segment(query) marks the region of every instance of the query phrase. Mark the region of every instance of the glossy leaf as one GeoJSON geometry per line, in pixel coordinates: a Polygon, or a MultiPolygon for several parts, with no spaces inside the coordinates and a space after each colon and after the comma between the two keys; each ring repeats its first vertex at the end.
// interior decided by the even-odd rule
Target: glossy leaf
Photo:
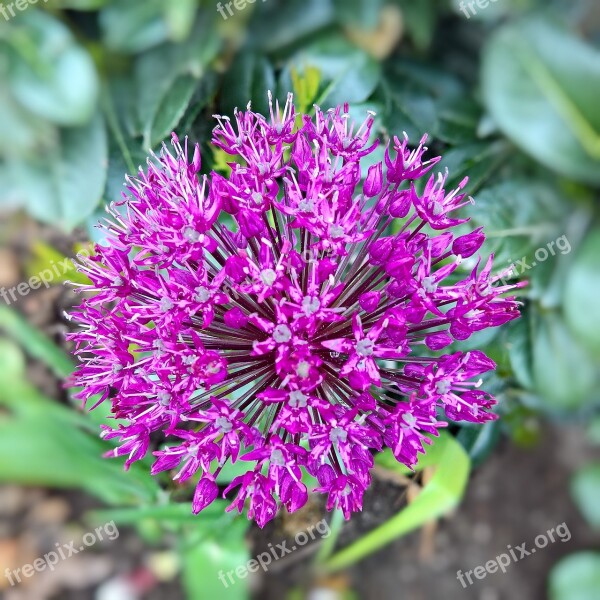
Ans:
{"type": "Polygon", "coordinates": [[[9,72],[9,83],[11,92],[19,102],[33,113],[60,125],[83,125],[89,121],[96,107],[99,88],[99,83],[94,64],[90,56],[75,40],[68,28],[46,12],[31,10],[19,16],[19,24],[23,27],[13,38],[16,56],[9,72]]]}
{"type": "Polygon", "coordinates": [[[567,278],[564,305],[565,317],[567,323],[577,338],[600,359],[600,230],[592,230],[579,250],[573,263],[567,278]]]}
{"type": "Polygon", "coordinates": [[[157,491],[155,481],[136,466],[126,474],[119,463],[103,459],[101,454],[110,447],[80,427],[80,415],[46,398],[25,380],[19,350],[4,342],[0,346],[0,364],[13,366],[0,372],[0,404],[3,408],[0,417],[0,481],[29,485],[65,488],[81,488],[109,503],[126,504],[152,501],[157,491]]]}
{"type": "Polygon", "coordinates": [[[574,476],[571,482],[571,493],[579,509],[591,527],[598,529],[600,525],[600,463],[592,463],[581,468],[574,476]]]}
{"type": "Polygon", "coordinates": [[[248,102],[252,102],[252,109],[267,115],[268,107],[267,91],[275,92],[275,82],[274,69],[266,57],[246,50],[238,54],[223,78],[220,109],[222,114],[232,118],[235,108],[245,110],[248,102]]]}
{"type": "Polygon", "coordinates": [[[572,335],[558,316],[554,314],[549,314],[541,316],[533,341],[533,372],[535,387],[543,402],[551,410],[577,410],[590,401],[597,380],[598,372],[595,365],[576,339],[572,335]]]}
{"type": "Polygon", "coordinates": [[[600,95],[600,52],[582,41],[558,22],[537,16],[507,25],[494,35],[483,54],[482,83],[484,96],[488,109],[502,130],[520,147],[546,166],[568,177],[594,184],[600,185],[600,108],[597,100],[600,95]]]}
{"type": "Polygon", "coordinates": [[[40,360],[48,366],[57,377],[64,378],[69,376],[74,368],[74,364],[68,355],[41,332],[30,324],[15,310],[0,303],[0,329],[22,345],[27,352],[34,358],[40,360]]]}
{"type": "Polygon", "coordinates": [[[245,600],[250,597],[248,590],[248,571],[242,571],[248,564],[250,557],[244,541],[248,525],[244,519],[238,518],[233,521],[216,535],[206,535],[201,526],[187,536],[180,551],[183,557],[183,582],[187,597],[191,600],[206,598],[217,598],[225,600],[245,600]],[[241,576],[234,572],[239,568],[241,576]]]}
{"type": "Polygon", "coordinates": [[[549,582],[549,600],[597,600],[600,587],[600,552],[580,552],[563,558],[552,570],[549,582]]]}
{"type": "Polygon", "coordinates": [[[280,90],[291,90],[293,86],[291,76],[293,70],[301,74],[307,69],[312,68],[318,70],[321,84],[316,103],[324,110],[346,102],[353,103],[360,103],[366,101],[373,92],[380,79],[380,68],[378,63],[364,51],[354,47],[342,37],[334,36],[328,36],[304,48],[292,58],[283,74],[280,84],[280,90]]]}

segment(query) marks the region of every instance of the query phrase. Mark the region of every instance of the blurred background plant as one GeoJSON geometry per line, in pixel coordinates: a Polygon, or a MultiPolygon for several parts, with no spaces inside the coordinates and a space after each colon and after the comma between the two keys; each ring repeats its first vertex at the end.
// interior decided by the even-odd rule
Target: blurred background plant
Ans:
{"type": "MultiPolygon", "coordinates": [[[[9,288],[64,261],[90,240],[103,243],[94,225],[102,217],[104,204],[119,198],[125,173],[134,173],[174,130],[204,144],[204,170],[228,171],[226,155],[208,149],[214,114],[229,114],[251,101],[255,109],[265,111],[267,89],[282,97],[291,89],[301,112],[349,101],[354,115],[375,110],[379,137],[406,132],[414,142],[429,132],[431,154],[442,153],[454,184],[468,174],[476,204],[468,209],[474,226],[486,226],[487,251],[496,253],[498,264],[517,264],[514,276],[531,282],[523,292],[524,318],[499,331],[472,337],[463,348],[482,347],[500,366],[486,386],[498,394],[501,420],[482,427],[452,427],[422,460],[415,476],[404,471],[385,453],[378,457],[375,477],[383,481],[383,508],[373,503],[357,525],[334,528],[333,541],[321,545],[316,563],[303,559],[304,585],[286,582],[281,593],[272,580],[252,584],[260,597],[302,597],[302,590],[323,586],[340,597],[366,596],[363,588],[335,575],[403,535],[422,526],[425,543],[433,521],[456,507],[468,488],[469,474],[510,443],[534,453],[550,428],[560,454],[567,452],[561,430],[586,436],[586,450],[558,485],[582,511],[581,530],[592,531],[600,522],[600,472],[592,449],[600,444],[600,231],[598,193],[600,178],[600,7],[592,0],[497,0],[466,17],[458,0],[272,0],[250,3],[223,18],[212,0],[49,0],[0,20],[0,259],[0,285],[9,288]]],[[[146,553],[145,565],[93,575],[79,598],[243,598],[250,594],[246,578],[226,589],[215,574],[241,566],[263,546],[305,528],[306,522],[283,517],[266,538],[249,529],[246,520],[223,514],[224,501],[196,518],[189,514],[189,489],[167,489],[148,477],[148,462],[123,474],[120,461],[99,458],[110,446],[97,439],[98,426],[107,419],[101,408],[90,414],[75,410],[59,383],[73,370],[61,336],[67,326],[61,312],[73,303],[73,294],[61,284],[78,276],[71,268],[53,278],[51,289],[23,290],[10,306],[0,303],[1,354],[0,395],[0,482],[40,488],[82,489],[98,501],[69,499],[81,523],[114,521],[133,528],[146,553]]],[[[599,538],[592,532],[573,555],[561,560],[550,574],[547,593],[555,600],[591,600],[600,597],[599,538]]],[[[15,597],[65,597],[73,582],[60,580],[44,592],[27,580],[24,592],[10,588],[15,597]]],[[[9,566],[22,564],[9,536],[26,526],[16,520],[0,547],[0,558],[9,566]]],[[[305,518],[314,523],[324,509],[317,502],[305,518]]],[[[470,596],[453,582],[449,597],[470,596]]],[[[220,483],[228,483],[236,472],[224,469],[220,483]]],[[[523,461],[521,480],[535,479],[523,461]]],[[[567,504],[557,523],[576,510],[567,504]]],[[[517,590],[513,597],[535,597],[517,590]]]]}

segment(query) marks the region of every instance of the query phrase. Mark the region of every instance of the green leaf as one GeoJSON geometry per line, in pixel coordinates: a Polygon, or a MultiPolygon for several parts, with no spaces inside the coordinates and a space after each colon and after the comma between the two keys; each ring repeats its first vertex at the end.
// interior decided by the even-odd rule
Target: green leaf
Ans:
{"type": "Polygon", "coordinates": [[[416,47],[421,50],[427,49],[431,44],[435,30],[438,14],[438,9],[436,5],[436,0],[422,0],[418,3],[411,0],[398,0],[402,9],[407,29],[416,47]]]}
{"type": "Polygon", "coordinates": [[[452,144],[467,143],[477,139],[476,130],[481,111],[475,102],[467,96],[465,89],[459,80],[447,72],[418,61],[403,59],[398,59],[386,66],[383,90],[387,101],[385,120],[388,130],[396,135],[404,131],[415,143],[425,134],[452,144]]]}
{"type": "Polygon", "coordinates": [[[180,75],[172,84],[170,88],[162,99],[156,111],[155,117],[148,125],[149,129],[145,131],[144,145],[148,147],[154,147],[175,129],[183,116],[192,98],[199,81],[190,75],[180,75]]]}
{"type": "Polygon", "coordinates": [[[333,571],[348,567],[396,539],[425,524],[442,516],[455,508],[461,500],[470,474],[470,460],[462,446],[450,435],[442,433],[431,450],[436,454],[436,470],[432,478],[415,500],[390,519],[375,529],[332,556],[324,565],[326,571],[333,571]]]}
{"type": "MultiPolygon", "coordinates": [[[[67,257],[52,246],[42,241],[38,241],[33,244],[31,250],[34,257],[31,261],[27,261],[25,265],[28,278],[37,276],[44,271],[48,271],[55,265],[60,265],[60,269],[61,273],[52,280],[53,285],[63,284],[69,282],[84,284],[89,284],[90,280],[86,275],[76,269],[76,258],[67,257]]],[[[89,247],[84,250],[90,251],[89,247]]]]}
{"type": "Polygon", "coordinates": [[[387,448],[381,452],[377,453],[375,457],[375,464],[386,469],[395,471],[405,475],[413,474],[414,472],[418,472],[428,467],[438,465],[444,452],[445,442],[441,442],[441,438],[431,438],[432,444],[426,445],[424,453],[419,454],[419,459],[413,470],[407,467],[407,466],[399,462],[395,457],[391,449],[387,448]]]}
{"type": "Polygon", "coordinates": [[[455,188],[465,176],[469,177],[468,193],[474,194],[480,190],[486,182],[496,174],[501,166],[509,157],[511,150],[508,144],[502,141],[489,142],[474,142],[454,147],[444,153],[442,160],[436,166],[436,170],[443,172],[447,167],[450,175],[447,184],[447,189],[455,188]]]}
{"type": "Polygon", "coordinates": [[[27,162],[13,161],[5,163],[4,175],[13,187],[8,194],[25,207],[32,216],[46,223],[50,223],[68,231],[83,222],[87,216],[91,214],[100,202],[106,181],[107,169],[107,141],[102,116],[97,113],[89,124],[80,127],[60,129],[56,143],[52,151],[27,162]]]}
{"type": "MultiPolygon", "coordinates": [[[[25,159],[33,155],[37,152],[50,150],[56,133],[56,127],[45,119],[33,114],[21,106],[11,95],[8,86],[1,86],[0,91],[0,157],[25,159]]],[[[3,205],[7,201],[6,185],[2,185],[3,191],[3,197],[0,201],[3,205]]]]}
{"type": "Polygon", "coordinates": [[[471,427],[463,426],[457,436],[457,439],[467,451],[471,460],[473,467],[480,465],[489,457],[496,447],[501,437],[500,421],[492,421],[484,424],[471,427]]]}
{"type": "Polygon", "coordinates": [[[532,330],[533,323],[528,310],[521,318],[508,325],[506,337],[508,341],[508,349],[510,362],[515,378],[520,385],[527,389],[534,389],[533,373],[532,330]]]}
{"type": "Polygon", "coordinates": [[[177,42],[185,40],[191,32],[198,4],[197,0],[179,0],[176,2],[168,2],[164,4],[165,17],[168,25],[171,39],[177,42]]]}
{"type": "Polygon", "coordinates": [[[482,77],[483,93],[488,109],[504,133],[525,151],[546,166],[566,176],[593,184],[600,185],[600,110],[597,99],[600,95],[600,53],[579,39],[557,22],[539,17],[532,17],[504,27],[491,39],[483,54],[482,77]]]}
{"type": "Polygon", "coordinates": [[[335,15],[332,0],[305,0],[299,1],[287,0],[283,2],[257,2],[255,11],[252,16],[250,28],[254,39],[261,49],[270,52],[292,45],[305,36],[312,34],[334,22],[335,15]]]}
{"type": "Polygon", "coordinates": [[[270,90],[275,93],[275,82],[274,69],[268,60],[263,56],[246,50],[238,54],[223,78],[220,109],[223,115],[232,117],[235,107],[245,111],[248,102],[252,102],[253,109],[264,114],[268,113],[268,103],[267,92],[270,90]]]}
{"type": "Polygon", "coordinates": [[[308,113],[317,96],[320,87],[321,75],[319,70],[315,67],[306,67],[302,73],[298,72],[293,68],[290,73],[292,81],[292,90],[294,95],[294,99],[297,110],[300,114],[308,113]]]}
{"type": "Polygon", "coordinates": [[[545,406],[551,410],[577,410],[590,401],[595,387],[598,372],[596,367],[582,347],[573,337],[558,316],[550,313],[540,316],[539,323],[533,342],[533,372],[535,387],[545,406]]]}
{"type": "Polygon", "coordinates": [[[341,21],[342,24],[359,26],[362,29],[374,29],[378,24],[380,12],[383,5],[383,0],[333,0],[333,3],[337,19],[341,21]]]}
{"type": "Polygon", "coordinates": [[[136,62],[134,76],[135,80],[138,133],[144,135],[144,148],[148,149],[159,141],[158,137],[169,125],[173,128],[177,125],[188,107],[193,94],[193,79],[198,83],[206,73],[208,65],[217,54],[220,42],[214,27],[213,16],[207,14],[195,24],[193,33],[185,43],[176,45],[166,44],[143,54],[136,62]]]}
{"type": "Polygon", "coordinates": [[[574,476],[571,482],[571,493],[579,509],[591,527],[598,529],[600,525],[600,463],[596,463],[583,466],[574,476]]]}
{"type": "Polygon", "coordinates": [[[21,371],[23,367],[19,350],[5,342],[0,344],[0,364],[10,366],[0,372],[0,405],[7,408],[0,413],[0,481],[20,484],[64,488],[81,488],[109,503],[126,504],[152,501],[157,493],[156,482],[140,467],[134,464],[129,473],[125,473],[119,464],[102,458],[102,453],[111,448],[81,428],[82,416],[74,411],[64,407],[45,397],[25,381],[21,371]]]}
{"type": "Polygon", "coordinates": [[[279,86],[281,91],[289,91],[293,87],[291,74],[294,70],[300,73],[305,73],[309,68],[317,69],[320,74],[321,87],[316,103],[324,110],[346,102],[353,103],[360,103],[366,101],[376,88],[380,78],[380,68],[378,63],[364,51],[355,47],[340,36],[330,35],[304,48],[293,57],[288,63],[279,86]]]}
{"type": "Polygon", "coordinates": [[[99,83],[94,64],[88,53],[76,43],[68,28],[46,12],[31,10],[19,16],[19,28],[10,38],[16,51],[9,73],[9,83],[11,91],[19,102],[33,113],[60,125],[83,125],[89,121],[96,106],[99,88],[99,83]]]}
{"type": "Polygon", "coordinates": [[[22,345],[31,356],[41,361],[48,366],[57,377],[66,378],[73,372],[74,364],[67,354],[42,333],[32,326],[16,311],[0,303],[0,329],[22,345]]]}
{"type": "Polygon", "coordinates": [[[597,600],[600,587],[600,552],[580,552],[563,558],[552,570],[549,581],[549,594],[550,600],[597,600]]]}
{"type": "Polygon", "coordinates": [[[125,53],[136,53],[157,45],[167,40],[169,35],[169,28],[164,15],[164,3],[160,0],[146,0],[142,2],[131,2],[127,0],[114,0],[100,12],[99,22],[103,34],[104,42],[108,48],[125,53]]]}
{"type": "Polygon", "coordinates": [[[586,238],[578,252],[567,277],[564,304],[565,319],[568,325],[575,335],[594,355],[600,358],[600,230],[594,229],[586,238]]]}
{"type": "MultiPolygon", "coordinates": [[[[533,251],[554,240],[565,231],[564,227],[570,208],[565,205],[564,198],[559,194],[554,186],[538,181],[529,181],[523,178],[506,180],[477,193],[474,204],[465,209],[466,215],[472,218],[474,226],[483,226],[486,234],[485,254],[494,253],[498,270],[507,268],[513,263],[525,257],[529,266],[534,260],[533,251]]],[[[526,280],[536,271],[527,271],[522,275],[526,280]]],[[[560,250],[555,248],[555,253],[560,255],[560,250]]],[[[450,173],[454,178],[454,170],[450,173]]]]}
{"type": "Polygon", "coordinates": [[[190,600],[201,600],[205,598],[217,598],[225,600],[245,600],[249,598],[248,585],[248,572],[245,570],[245,577],[241,577],[234,573],[237,568],[245,568],[250,558],[244,539],[249,524],[242,517],[233,521],[216,535],[206,535],[202,529],[191,533],[184,542],[181,551],[183,558],[183,584],[186,591],[186,597],[190,600]],[[230,578],[227,572],[232,572],[230,578]]]}

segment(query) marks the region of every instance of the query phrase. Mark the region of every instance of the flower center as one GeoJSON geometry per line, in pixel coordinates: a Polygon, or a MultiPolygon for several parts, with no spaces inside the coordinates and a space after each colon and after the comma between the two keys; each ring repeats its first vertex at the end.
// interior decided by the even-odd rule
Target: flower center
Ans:
{"type": "Polygon", "coordinates": [[[292,333],[288,326],[284,324],[280,324],[275,327],[273,334],[273,339],[278,343],[286,343],[290,341],[292,337],[292,333]]]}
{"type": "Polygon", "coordinates": [[[302,310],[306,316],[310,316],[314,314],[319,311],[320,307],[320,303],[319,299],[315,297],[308,296],[303,298],[302,305],[302,310]]]}
{"type": "Polygon", "coordinates": [[[369,339],[362,339],[357,342],[356,347],[356,351],[358,355],[365,356],[371,356],[374,351],[374,342],[369,339]]]}
{"type": "Polygon", "coordinates": [[[233,428],[232,424],[227,418],[223,417],[218,417],[215,422],[216,427],[218,428],[220,433],[224,433],[225,434],[231,432],[233,428]]]}
{"type": "Polygon", "coordinates": [[[346,442],[347,438],[347,431],[340,427],[335,427],[331,430],[329,438],[332,443],[342,442],[346,442]]]}
{"type": "Polygon", "coordinates": [[[211,298],[211,294],[209,290],[205,287],[204,286],[200,286],[195,289],[196,295],[195,297],[196,301],[201,302],[206,302],[211,298]]]}
{"type": "Polygon", "coordinates": [[[437,393],[443,395],[449,392],[451,388],[451,382],[447,380],[442,380],[437,382],[436,383],[436,389],[437,393]]]}
{"type": "Polygon", "coordinates": [[[300,391],[292,391],[289,395],[289,404],[294,408],[303,408],[307,406],[308,397],[300,391]]]}
{"type": "Polygon", "coordinates": [[[272,268],[268,268],[261,271],[260,277],[264,285],[271,287],[274,283],[277,277],[276,273],[272,268]]]}

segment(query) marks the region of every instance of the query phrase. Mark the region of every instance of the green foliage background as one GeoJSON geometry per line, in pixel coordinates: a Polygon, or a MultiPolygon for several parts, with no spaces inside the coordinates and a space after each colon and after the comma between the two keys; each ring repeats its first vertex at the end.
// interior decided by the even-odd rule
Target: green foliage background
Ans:
{"type": "MultiPolygon", "coordinates": [[[[469,211],[474,226],[484,225],[489,238],[486,247],[503,267],[522,260],[535,267],[516,274],[531,284],[523,291],[524,319],[501,330],[476,336],[464,347],[482,347],[500,364],[487,385],[499,395],[502,421],[484,427],[459,427],[452,432],[475,466],[488,456],[502,433],[521,445],[536,441],[532,418],[589,422],[591,435],[600,430],[600,202],[600,12],[593,1],[499,0],[466,19],[457,0],[270,0],[254,3],[225,20],[212,0],[50,0],[0,22],[0,209],[23,209],[36,219],[67,233],[80,226],[93,241],[102,241],[94,227],[107,202],[119,199],[125,173],[134,173],[174,130],[204,144],[204,171],[227,169],[223,156],[208,149],[213,114],[231,114],[236,106],[266,110],[266,91],[270,89],[281,99],[292,90],[302,111],[351,101],[353,115],[376,110],[378,135],[408,134],[414,142],[429,132],[432,153],[442,153],[454,184],[468,174],[476,203],[469,211]],[[536,261],[536,251],[564,236],[571,250],[536,261]]],[[[139,507],[119,514],[125,522],[156,523],[180,533],[189,594],[220,565],[243,562],[243,526],[222,515],[221,505],[198,525],[140,470],[123,477],[116,464],[98,460],[101,444],[94,439],[98,418],[71,414],[26,383],[20,351],[4,340],[1,403],[12,412],[0,419],[0,480],[82,487],[114,505],[139,507]],[[33,430],[22,465],[7,460],[8,453],[33,430]],[[25,458],[41,454],[60,465],[58,470],[25,458]],[[231,540],[216,539],[224,518],[233,532],[231,540]],[[58,431],[71,428],[67,447],[58,431]],[[58,433],[48,434],[48,422],[58,433]]],[[[65,355],[8,308],[0,307],[0,327],[32,355],[45,361],[62,377],[72,368],[65,355]]],[[[592,465],[573,481],[574,494],[591,523],[598,524],[598,465],[592,465]]],[[[562,600],[569,569],[590,573],[599,556],[589,554],[561,566],[551,581],[552,598],[562,600]]],[[[415,510],[384,530],[373,546],[419,525],[428,515],[415,510]]],[[[457,503],[463,489],[443,487],[429,508],[431,517],[457,503]]],[[[244,597],[240,585],[229,593],[244,597]]]]}

